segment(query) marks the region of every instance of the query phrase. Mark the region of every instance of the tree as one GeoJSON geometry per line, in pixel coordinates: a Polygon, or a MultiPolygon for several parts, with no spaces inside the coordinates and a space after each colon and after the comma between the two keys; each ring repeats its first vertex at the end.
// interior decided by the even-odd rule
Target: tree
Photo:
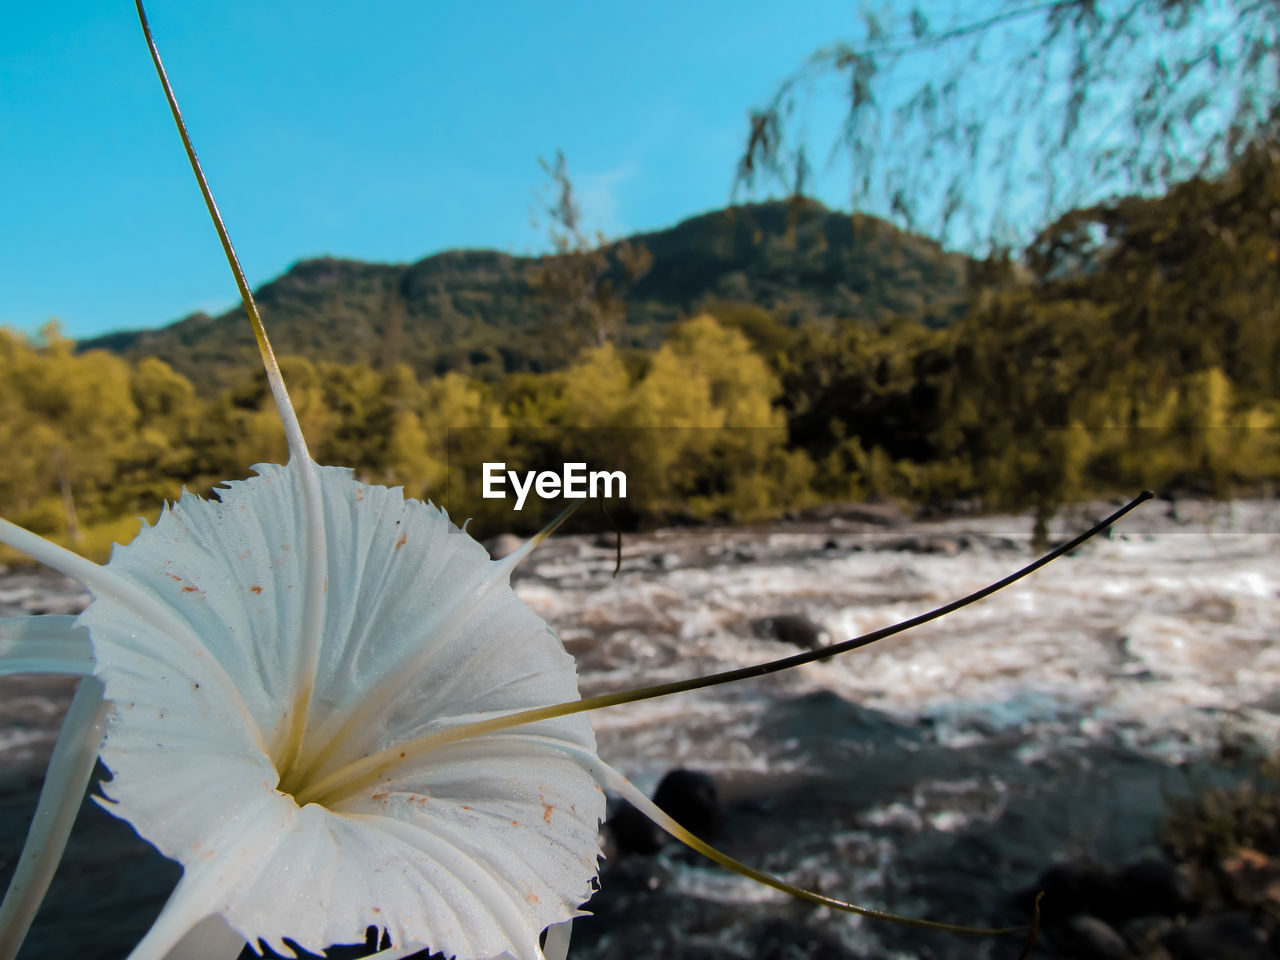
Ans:
{"type": "Polygon", "coordinates": [[[76,355],[72,342],[61,335],[55,322],[42,329],[39,345],[7,332],[0,332],[0,363],[6,374],[0,396],[0,411],[6,425],[0,432],[5,452],[5,465],[0,470],[0,498],[23,523],[42,532],[55,532],[76,543],[82,526],[102,518],[125,492],[117,482],[137,433],[140,415],[130,392],[130,371],[124,359],[97,350],[76,355]]]}
{"type": "Polygon", "coordinates": [[[1086,301],[1041,301],[1032,289],[1010,289],[978,305],[948,334],[953,342],[954,366],[942,384],[938,407],[947,412],[934,437],[940,457],[964,466],[973,488],[950,491],[951,495],[979,496],[994,508],[1034,510],[1033,536],[1039,548],[1045,546],[1049,519],[1058,508],[1083,497],[1092,442],[1085,420],[1096,408],[1089,401],[1108,387],[1110,371],[1097,368],[1094,348],[1113,321],[1108,311],[1086,301]]]}
{"type": "Polygon", "coordinates": [[[853,208],[886,214],[909,229],[931,229],[946,241],[958,219],[968,219],[969,239],[976,249],[1020,245],[1031,223],[1051,221],[1071,207],[1130,192],[1154,193],[1186,177],[1220,174],[1238,159],[1251,141],[1276,136],[1280,118],[1280,5],[1274,0],[1082,0],[989,0],[985,9],[963,4],[968,19],[937,29],[924,5],[864,15],[860,35],[821,49],[781,82],[770,100],[753,111],[734,191],[771,179],[800,195],[812,177],[802,111],[822,79],[835,79],[848,112],[831,152],[849,154],[853,208]]]}
{"type": "Polygon", "coordinates": [[[601,346],[615,339],[626,320],[625,292],[649,271],[653,259],[646,247],[622,241],[608,246],[602,233],[590,238],[582,230],[581,211],[576,201],[564,154],[558,150],[553,164],[540,157],[539,164],[552,182],[552,199],[546,209],[551,221],[548,230],[554,253],[531,270],[529,283],[543,315],[541,337],[560,344],[566,356],[572,356],[580,347],[601,346]]]}
{"type": "Polygon", "coordinates": [[[1043,299],[1084,299],[1113,306],[1127,322],[1109,362],[1127,356],[1145,359],[1148,379],[1163,383],[1218,366],[1250,404],[1280,395],[1280,240],[1275,227],[1280,220],[1280,148],[1255,143],[1225,176],[1212,181],[1194,179],[1178,185],[1159,199],[1128,197],[1116,203],[1072,211],[1040,234],[1026,250],[1026,266],[1039,283],[1043,299]]]}
{"type": "Polygon", "coordinates": [[[786,451],[785,414],[773,404],[782,391],[777,379],[743,333],[721,325],[708,315],[697,315],[675,326],[635,386],[629,425],[648,429],[636,433],[636,490],[663,492],[666,502],[657,497],[649,504],[665,514],[753,521],[777,512],[780,505],[793,506],[812,476],[812,467],[804,453],[786,451]]]}

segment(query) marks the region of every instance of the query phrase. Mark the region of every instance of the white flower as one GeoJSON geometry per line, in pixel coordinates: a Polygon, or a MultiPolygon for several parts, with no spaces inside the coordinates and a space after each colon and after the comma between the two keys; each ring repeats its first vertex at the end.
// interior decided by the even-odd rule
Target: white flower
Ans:
{"type": "MultiPolygon", "coordinates": [[[[590,894],[605,799],[591,772],[558,746],[594,754],[594,738],[585,717],[570,716],[438,746],[348,793],[336,786],[317,802],[305,802],[308,787],[368,755],[489,716],[578,699],[574,664],[556,636],[509,589],[512,560],[491,561],[482,547],[430,505],[404,499],[399,490],[357,483],[348,470],[296,463],[260,467],[256,478],[228,485],[214,502],[187,495],[91,576],[78,571],[95,599],[77,623],[88,630],[110,708],[101,758],[112,774],[104,805],[185,869],[181,884],[136,956],[161,956],[203,917],[216,912],[245,940],[263,939],[280,952],[286,936],[312,952],[357,937],[369,924],[385,928],[395,944],[415,944],[466,957],[537,957],[540,931],[572,917],[590,894]],[[320,495],[312,517],[305,491],[309,474],[320,495]]],[[[46,550],[52,566],[66,558],[46,550]]]]}

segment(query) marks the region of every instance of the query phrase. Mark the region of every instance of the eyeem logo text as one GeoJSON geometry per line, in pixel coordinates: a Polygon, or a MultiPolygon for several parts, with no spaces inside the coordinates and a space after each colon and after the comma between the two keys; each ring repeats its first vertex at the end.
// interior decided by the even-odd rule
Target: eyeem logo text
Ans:
{"type": "Polygon", "coordinates": [[[544,499],[563,497],[567,499],[603,498],[607,499],[626,498],[626,477],[623,471],[587,471],[586,462],[564,463],[560,473],[553,471],[526,471],[522,476],[515,470],[507,471],[505,462],[484,462],[483,467],[483,481],[482,496],[486,499],[502,499],[508,497],[505,487],[508,480],[516,496],[514,510],[521,511],[531,490],[544,499]]]}

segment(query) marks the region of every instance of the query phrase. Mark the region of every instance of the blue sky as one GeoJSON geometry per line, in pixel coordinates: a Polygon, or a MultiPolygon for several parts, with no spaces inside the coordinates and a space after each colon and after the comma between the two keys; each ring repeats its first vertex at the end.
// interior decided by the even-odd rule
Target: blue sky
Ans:
{"type": "MultiPolygon", "coordinates": [[[[816,48],[865,35],[857,1],[694,0],[466,4],[409,0],[223,0],[216,4],[151,0],[149,16],[200,154],[252,285],[258,286],[303,258],[323,255],[408,263],[447,249],[487,247],[528,255],[546,252],[546,233],[529,222],[547,181],[536,160],[564,149],[588,230],[612,237],[661,228],[728,203],[748,117],[816,48]]],[[[31,333],[55,316],[70,337],[167,324],[197,310],[219,313],[238,301],[150,63],[131,0],[66,0],[14,7],[0,34],[0,325],[31,333]]],[[[952,239],[983,235],[983,216],[1004,215],[1024,234],[1046,221],[1046,191],[1034,179],[1046,157],[1075,193],[1053,199],[1054,212],[1118,192],[1122,184],[1094,182],[1072,151],[1036,152],[1034,121],[1017,113],[1010,101],[1027,79],[1007,67],[1039,38],[1043,4],[1032,0],[1019,11],[1034,14],[981,34],[980,62],[966,72],[958,107],[992,136],[965,186],[965,218],[952,239]],[[996,161],[1011,153],[1030,178],[1003,193],[996,161]],[[1001,130],[1017,135],[1015,147],[997,145],[1001,130]]],[[[835,79],[804,85],[803,112],[787,133],[806,142],[815,174],[806,191],[831,206],[848,209],[854,175],[847,153],[826,159],[846,115],[835,79]]],[[[969,46],[926,50],[877,76],[878,152],[911,159],[931,152],[938,141],[921,128],[902,136],[887,119],[926,77],[940,84],[969,46]]],[[[1135,80],[1098,81],[1080,122],[1095,148],[1119,145],[1129,134],[1121,119],[1135,80]]],[[[1215,4],[1200,29],[1145,34],[1121,70],[1162,53],[1170,62],[1197,49],[1205,30],[1233,25],[1230,11],[1215,4]]],[[[934,35],[1002,8],[924,0],[934,35]]],[[[939,192],[955,166],[944,150],[911,190],[939,192]]],[[[904,2],[888,5],[890,40],[901,39],[904,2]]],[[[1068,74],[1070,50],[1054,50],[1055,77],[1068,74]]],[[[1067,94],[1061,85],[1050,88],[1047,117],[1067,94]]],[[[1205,141],[1226,116],[1215,103],[1205,141]]],[[[868,209],[886,210],[883,191],[868,209]]]]}
{"type": "MultiPolygon", "coordinates": [[[[564,149],[589,226],[613,236],[662,227],[727,203],[748,115],[814,48],[856,31],[856,6],[844,0],[783,4],[720,0],[543,4],[222,0],[216,4],[151,0],[149,17],[203,162],[251,282],[260,285],[303,257],[324,255],[407,262],[453,247],[490,247],[523,254],[542,252],[547,241],[529,222],[536,191],[546,183],[535,158],[564,149]]],[[[197,309],[220,311],[235,303],[235,290],[167,112],[130,1],[68,0],[55,4],[21,4],[9,9],[0,41],[0,324],[31,333],[53,316],[73,338],[118,329],[163,325],[197,309]]],[[[833,205],[846,206],[848,172],[838,164],[820,175],[816,193],[833,205]]],[[[833,100],[813,106],[814,123],[836,129],[840,104],[833,100]]]]}

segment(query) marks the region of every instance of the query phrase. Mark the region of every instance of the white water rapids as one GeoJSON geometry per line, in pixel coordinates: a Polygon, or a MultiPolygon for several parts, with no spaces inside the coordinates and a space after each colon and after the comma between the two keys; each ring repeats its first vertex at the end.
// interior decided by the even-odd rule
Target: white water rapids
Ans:
{"type": "MultiPolygon", "coordinates": [[[[1158,500],[1141,506],[1113,531],[995,595],[935,622],[839,658],[759,680],[601,711],[593,716],[602,754],[646,786],[676,763],[729,774],[805,769],[804,755],[763,756],[753,748],[753,720],[769,701],[824,688],[858,704],[903,717],[931,716],[943,729],[1059,725],[1058,736],[1094,737],[1103,727],[1118,731],[1124,742],[1171,762],[1217,747],[1222,739],[1242,735],[1276,743],[1280,727],[1280,510],[1269,500],[1220,505],[1183,504],[1177,521],[1158,500]]],[[[585,537],[561,541],[534,559],[516,591],[557,629],[580,662],[586,695],[724,670],[785,656],[793,647],[757,636],[751,622],[776,614],[803,613],[826,629],[833,641],[860,635],[926,611],[997,580],[1028,562],[1028,520],[998,515],[911,525],[921,541],[968,541],[956,555],[876,549],[903,533],[863,530],[672,531],[625,539],[623,572],[613,579],[613,548],[585,537]]],[[[1073,527],[1061,520],[1054,531],[1062,540],[1089,525],[1078,519],[1073,527]]]]}

